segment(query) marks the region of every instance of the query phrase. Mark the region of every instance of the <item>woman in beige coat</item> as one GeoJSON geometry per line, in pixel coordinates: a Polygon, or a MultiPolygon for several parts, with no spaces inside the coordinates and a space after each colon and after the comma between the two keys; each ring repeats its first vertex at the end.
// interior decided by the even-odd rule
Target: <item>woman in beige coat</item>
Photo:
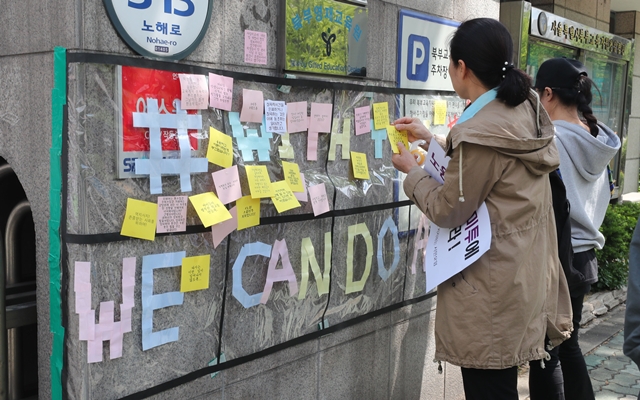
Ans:
{"type": "MultiPolygon", "coordinates": [[[[477,261],[439,286],[435,330],[437,359],[461,366],[466,399],[502,399],[517,400],[517,366],[533,360],[544,360],[548,355],[545,348],[545,333],[549,341],[546,345],[555,346],[567,338],[571,330],[571,312],[567,286],[558,258],[556,232],[548,174],[559,167],[558,153],[553,140],[553,126],[531,87],[530,78],[512,66],[512,40],[506,28],[496,20],[483,18],[466,21],[458,28],[451,41],[449,74],[457,95],[472,102],[446,138],[445,150],[451,158],[442,186],[417,164],[414,156],[400,144],[401,153],[392,157],[395,168],[407,174],[404,184],[405,194],[437,225],[447,229],[462,225],[485,201],[491,221],[491,247],[477,261]]],[[[418,120],[404,117],[395,122],[396,129],[408,131],[410,140],[424,139],[428,144],[433,136],[418,120]]]]}

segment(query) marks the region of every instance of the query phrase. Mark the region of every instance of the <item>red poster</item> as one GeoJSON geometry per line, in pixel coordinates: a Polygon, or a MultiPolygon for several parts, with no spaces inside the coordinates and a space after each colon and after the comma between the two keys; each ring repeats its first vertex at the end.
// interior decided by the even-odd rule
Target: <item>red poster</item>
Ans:
{"type": "MultiPolygon", "coordinates": [[[[146,98],[157,98],[160,113],[175,113],[175,101],[180,99],[181,91],[178,74],[168,71],[122,66],[122,86],[123,152],[149,151],[148,128],[133,128],[133,112],[146,112],[146,98]]],[[[179,150],[177,131],[173,129],[166,129],[161,127],[162,139],[162,150],[179,150]]],[[[188,130],[192,150],[197,150],[197,130],[188,130]]],[[[188,114],[197,114],[197,110],[189,110],[188,114]]]]}

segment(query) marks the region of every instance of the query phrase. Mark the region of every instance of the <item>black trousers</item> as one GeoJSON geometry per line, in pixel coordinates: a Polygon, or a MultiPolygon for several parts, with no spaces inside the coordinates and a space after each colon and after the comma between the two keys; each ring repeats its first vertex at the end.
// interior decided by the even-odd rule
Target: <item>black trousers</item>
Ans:
{"type": "Polygon", "coordinates": [[[584,295],[571,297],[571,302],[573,314],[573,331],[570,338],[549,352],[551,359],[545,362],[545,369],[541,368],[540,360],[530,362],[529,387],[531,400],[595,400],[591,382],[583,355],[578,342],[578,338],[584,295]]]}
{"type": "Polygon", "coordinates": [[[517,368],[515,366],[507,369],[497,370],[461,368],[465,395],[465,400],[518,400],[517,381],[517,368]]]}

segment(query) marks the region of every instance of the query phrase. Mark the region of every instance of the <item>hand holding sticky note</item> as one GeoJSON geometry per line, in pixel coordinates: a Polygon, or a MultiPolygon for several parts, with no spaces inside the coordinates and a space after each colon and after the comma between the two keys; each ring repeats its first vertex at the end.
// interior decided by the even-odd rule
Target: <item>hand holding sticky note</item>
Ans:
{"type": "Polygon", "coordinates": [[[390,145],[391,145],[393,153],[398,154],[399,152],[397,144],[398,142],[402,142],[404,146],[408,149],[409,147],[407,133],[406,131],[400,131],[396,130],[395,126],[390,125],[386,127],[390,145]]]}
{"type": "Polygon", "coordinates": [[[120,234],[124,236],[154,241],[155,237],[157,220],[157,204],[128,198],[126,211],[120,234]]]}

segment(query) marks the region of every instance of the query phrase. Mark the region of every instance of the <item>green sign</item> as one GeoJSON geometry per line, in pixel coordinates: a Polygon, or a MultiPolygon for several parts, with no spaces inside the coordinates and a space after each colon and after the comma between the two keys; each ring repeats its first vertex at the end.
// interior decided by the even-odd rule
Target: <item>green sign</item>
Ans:
{"type": "Polygon", "coordinates": [[[286,56],[285,70],[336,75],[366,77],[368,19],[366,7],[348,4],[332,0],[286,0],[286,56]]]}

